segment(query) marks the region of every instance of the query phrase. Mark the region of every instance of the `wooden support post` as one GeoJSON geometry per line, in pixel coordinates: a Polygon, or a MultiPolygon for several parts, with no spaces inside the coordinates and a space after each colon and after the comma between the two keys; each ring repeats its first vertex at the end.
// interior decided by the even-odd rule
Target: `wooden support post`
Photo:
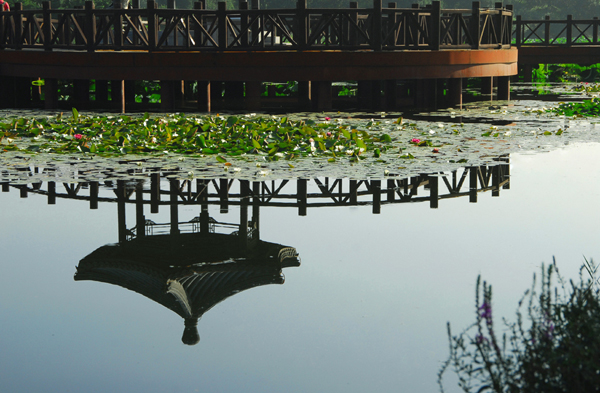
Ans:
{"type": "Polygon", "coordinates": [[[179,235],[178,218],[178,200],[179,184],[179,180],[172,179],[170,182],[170,235],[179,235]]]}
{"type": "Polygon", "coordinates": [[[490,100],[493,96],[493,78],[491,77],[482,77],[481,79],[480,77],[481,89],[481,94],[484,95],[490,95],[490,100]]]}
{"type": "Polygon", "coordinates": [[[470,27],[471,36],[474,41],[470,44],[473,49],[479,49],[481,41],[481,14],[480,16],[481,9],[479,0],[472,2],[472,15],[470,27]]]}
{"type": "Polygon", "coordinates": [[[127,80],[125,81],[124,82],[124,99],[125,103],[135,103],[135,81],[131,80],[127,80]]]}
{"type": "Polygon", "coordinates": [[[161,96],[161,102],[160,107],[161,111],[166,112],[171,112],[175,110],[174,81],[164,80],[160,80],[161,96]]]}
{"type": "Polygon", "coordinates": [[[533,79],[533,65],[529,64],[525,64],[522,66],[523,80],[523,81],[527,83],[531,83],[533,79]]]}
{"type": "Polygon", "coordinates": [[[90,81],[85,79],[83,80],[78,79],[73,81],[74,102],[74,106],[83,109],[88,109],[90,101],[89,92],[89,87],[90,81]]]}
{"type": "Polygon", "coordinates": [[[95,50],[96,38],[96,19],[94,13],[95,6],[93,2],[89,0],[85,2],[85,18],[84,33],[86,38],[87,44],[86,44],[88,52],[92,52],[95,50]]]}
{"type": "Polygon", "coordinates": [[[448,97],[449,103],[448,101],[449,106],[456,106],[462,109],[462,78],[452,78],[448,80],[448,97]]]}
{"type": "Polygon", "coordinates": [[[9,98],[10,107],[19,108],[27,108],[31,107],[31,79],[26,77],[12,77],[8,79],[8,86],[12,93],[9,98]]]}
{"type": "Polygon", "coordinates": [[[298,104],[301,109],[309,110],[311,108],[312,96],[312,85],[311,81],[298,81],[298,104]]]}
{"type": "Polygon", "coordinates": [[[202,112],[211,112],[211,81],[197,81],[197,109],[202,112]]]}
{"type": "Polygon", "coordinates": [[[259,111],[261,108],[261,93],[262,83],[258,81],[251,81],[245,83],[245,106],[246,110],[253,111],[259,111]]]}
{"type": "Polygon", "coordinates": [[[238,110],[243,108],[244,104],[244,86],[243,82],[232,81],[224,82],[224,97],[225,103],[228,109],[233,109],[238,110]]]}
{"type": "Polygon", "coordinates": [[[385,110],[388,111],[392,111],[396,109],[397,103],[397,80],[386,80],[384,83],[384,88],[385,110]]]}
{"type": "Polygon", "coordinates": [[[313,105],[313,110],[318,111],[332,111],[332,81],[312,81],[313,93],[312,101],[313,105]]]}
{"type": "Polygon", "coordinates": [[[97,104],[100,103],[104,105],[108,103],[108,92],[109,94],[108,81],[106,80],[95,80],[95,100],[97,104]]]}
{"type": "Polygon", "coordinates": [[[125,80],[112,80],[111,83],[111,100],[114,106],[120,109],[121,113],[125,113],[125,80]]]}
{"type": "Polygon", "coordinates": [[[58,108],[58,86],[57,79],[50,78],[46,78],[44,86],[44,108],[47,110],[53,110],[58,108]]]}
{"type": "Polygon", "coordinates": [[[307,179],[297,179],[297,194],[298,212],[299,216],[307,216],[307,179]]]}
{"type": "Polygon", "coordinates": [[[508,76],[501,76],[496,80],[498,81],[497,94],[497,99],[500,100],[510,100],[510,77],[508,76]]]}

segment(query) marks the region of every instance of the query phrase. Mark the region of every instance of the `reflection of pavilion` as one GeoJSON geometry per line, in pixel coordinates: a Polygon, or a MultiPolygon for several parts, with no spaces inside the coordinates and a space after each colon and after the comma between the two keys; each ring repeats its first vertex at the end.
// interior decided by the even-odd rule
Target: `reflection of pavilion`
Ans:
{"type": "MultiPolygon", "coordinates": [[[[81,260],[74,280],[92,280],[118,285],[141,294],[172,310],[186,320],[182,342],[192,345],[199,341],[197,323],[204,313],[220,302],[241,291],[266,284],[283,284],[282,268],[299,265],[298,253],[293,248],[260,240],[258,228],[258,208],[253,209],[253,218],[248,222],[248,204],[240,206],[241,225],[219,223],[208,216],[207,205],[203,203],[200,216],[187,223],[171,222],[167,224],[157,224],[149,220],[137,221],[139,226],[129,229],[120,226],[125,223],[124,209],[119,208],[120,240],[119,244],[102,246],[81,260]],[[230,233],[218,233],[230,229],[238,229],[230,233]]],[[[177,203],[172,206],[177,211],[177,203]]],[[[176,218],[176,213],[170,216],[176,218]]]]}

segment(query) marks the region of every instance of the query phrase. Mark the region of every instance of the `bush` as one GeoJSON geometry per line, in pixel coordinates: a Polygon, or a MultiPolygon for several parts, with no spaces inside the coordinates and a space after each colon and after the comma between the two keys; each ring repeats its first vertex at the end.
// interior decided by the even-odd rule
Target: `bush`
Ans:
{"type": "Polygon", "coordinates": [[[586,259],[580,270],[579,283],[569,281],[568,285],[559,273],[555,261],[547,268],[542,265],[541,282],[538,295],[535,274],[531,290],[526,291],[519,304],[516,322],[503,321],[507,331],[500,337],[495,331],[492,316],[492,287],[478,277],[476,288],[476,322],[460,334],[453,336],[448,323],[448,333],[450,344],[450,355],[440,371],[438,382],[443,393],[442,377],[449,367],[458,374],[460,388],[465,392],[504,392],[508,393],[525,392],[600,392],[600,285],[597,276],[598,268],[593,262],[586,259]],[[555,275],[560,285],[556,288],[552,282],[555,275]],[[523,317],[525,307],[526,324],[523,317]]]}

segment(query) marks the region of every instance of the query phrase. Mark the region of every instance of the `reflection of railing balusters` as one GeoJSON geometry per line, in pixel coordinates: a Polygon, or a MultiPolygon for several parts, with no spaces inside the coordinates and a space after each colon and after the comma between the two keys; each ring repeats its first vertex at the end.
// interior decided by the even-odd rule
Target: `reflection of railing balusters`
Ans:
{"type": "Polygon", "coordinates": [[[98,207],[99,186],[99,183],[94,181],[90,183],[90,209],[94,210],[99,208],[98,207]]]}
{"type": "Polygon", "coordinates": [[[379,180],[372,180],[370,186],[370,187],[372,194],[372,203],[373,207],[372,210],[373,214],[380,214],[381,210],[381,181],[379,180]]]}
{"type": "Polygon", "coordinates": [[[307,193],[307,179],[297,179],[297,199],[299,215],[302,216],[306,216],[307,210],[307,200],[308,196],[307,193]]]}
{"type": "Polygon", "coordinates": [[[430,208],[437,209],[438,207],[438,199],[439,193],[438,194],[439,187],[438,189],[439,185],[438,183],[439,179],[437,175],[435,174],[431,174],[433,175],[428,175],[428,181],[430,197],[430,208]]]}
{"type": "Polygon", "coordinates": [[[229,186],[228,179],[220,179],[219,182],[219,190],[220,208],[220,212],[224,214],[228,212],[228,192],[229,186]]]}

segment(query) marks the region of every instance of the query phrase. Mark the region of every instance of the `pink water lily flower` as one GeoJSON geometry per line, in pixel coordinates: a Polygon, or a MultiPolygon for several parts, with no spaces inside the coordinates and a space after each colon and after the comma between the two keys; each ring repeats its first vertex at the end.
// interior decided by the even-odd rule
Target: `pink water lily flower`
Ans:
{"type": "Polygon", "coordinates": [[[421,142],[420,139],[414,138],[409,142],[417,144],[421,142]]]}
{"type": "Polygon", "coordinates": [[[329,117],[325,117],[326,122],[327,121],[331,120],[331,118],[329,117]]]}
{"type": "Polygon", "coordinates": [[[83,135],[81,134],[74,134],[74,139],[78,140],[82,139],[83,135]]]}

